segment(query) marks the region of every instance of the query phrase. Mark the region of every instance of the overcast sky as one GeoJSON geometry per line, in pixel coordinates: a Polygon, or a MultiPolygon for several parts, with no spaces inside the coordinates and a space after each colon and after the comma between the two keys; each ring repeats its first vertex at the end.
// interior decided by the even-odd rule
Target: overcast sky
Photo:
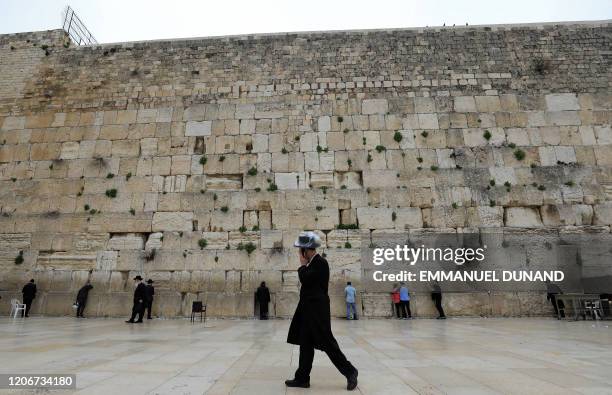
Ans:
{"type": "MultiPolygon", "coordinates": [[[[390,28],[450,25],[517,23],[556,21],[601,20],[612,18],[612,0],[366,0],[244,0],[174,0],[170,1],[148,0],[71,0],[70,4],[99,42],[113,42],[274,32],[390,28]]],[[[61,12],[68,3],[64,0],[0,0],[0,34],[61,28],[61,12]]]]}

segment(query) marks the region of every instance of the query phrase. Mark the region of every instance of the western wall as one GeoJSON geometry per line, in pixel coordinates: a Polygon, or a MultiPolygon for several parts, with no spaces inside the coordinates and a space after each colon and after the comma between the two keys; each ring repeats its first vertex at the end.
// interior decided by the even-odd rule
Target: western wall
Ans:
{"type": "MultiPolygon", "coordinates": [[[[156,281],[155,314],[166,317],[188,315],[193,300],[203,300],[212,316],[245,317],[254,315],[253,292],[265,280],[272,293],[271,315],[283,318],[292,314],[298,299],[297,256],[291,245],[301,229],[320,232],[331,269],[330,293],[333,315],[344,315],[343,288],[351,280],[359,292],[358,304],[366,317],[390,317],[389,284],[371,286],[361,262],[361,248],[379,233],[496,233],[557,240],[564,234],[608,235],[612,224],[612,23],[602,22],[274,34],[74,46],[62,30],[0,35],[0,311],[7,313],[9,301],[31,277],[36,279],[39,289],[32,313],[51,315],[71,314],[76,292],[88,278],[93,283],[86,314],[90,316],[129,315],[133,277],[138,274],[156,281]]],[[[550,314],[544,284],[518,290],[445,292],[443,305],[448,315],[523,316],[550,314]]],[[[418,317],[435,316],[427,288],[413,291],[413,313],[418,317]]],[[[527,266],[533,254],[519,258],[527,266]]]]}

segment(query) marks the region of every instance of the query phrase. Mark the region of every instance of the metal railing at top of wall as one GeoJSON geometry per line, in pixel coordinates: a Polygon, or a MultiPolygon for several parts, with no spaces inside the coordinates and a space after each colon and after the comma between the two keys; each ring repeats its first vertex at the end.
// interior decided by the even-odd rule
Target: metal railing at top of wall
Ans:
{"type": "Polygon", "coordinates": [[[74,10],[69,6],[67,6],[63,14],[63,28],[69,36],[72,42],[77,45],[90,45],[97,44],[97,41],[92,34],[83,23],[76,14],[74,10]]]}

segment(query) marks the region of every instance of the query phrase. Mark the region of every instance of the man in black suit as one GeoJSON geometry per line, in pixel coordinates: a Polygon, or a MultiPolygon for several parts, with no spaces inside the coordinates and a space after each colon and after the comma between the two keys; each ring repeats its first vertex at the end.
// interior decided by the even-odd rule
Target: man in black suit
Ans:
{"type": "Polygon", "coordinates": [[[31,278],[30,282],[25,285],[22,290],[23,297],[23,301],[26,306],[24,314],[22,313],[25,317],[29,317],[29,313],[32,303],[36,296],[37,288],[35,284],[35,280],[31,278]]]}
{"type": "Polygon", "coordinates": [[[144,304],[146,300],[146,285],[142,282],[143,278],[138,274],[134,279],[135,285],[135,289],[134,293],[132,314],[130,319],[125,323],[143,323],[144,308],[144,304]],[[138,314],[138,320],[134,322],[134,320],[138,314]]]}
{"type": "Polygon", "coordinates": [[[145,309],[147,313],[147,319],[152,319],[151,314],[153,301],[155,292],[154,291],[153,282],[155,282],[151,279],[147,279],[146,292],[146,300],[145,309]]]}
{"type": "Polygon", "coordinates": [[[89,292],[93,287],[90,282],[91,281],[87,281],[87,282],[78,292],[76,300],[77,304],[77,313],[76,317],[79,318],[83,318],[83,314],[87,301],[89,292]]]}
{"type": "Polygon", "coordinates": [[[262,281],[256,292],[256,298],[259,304],[260,314],[260,320],[268,320],[268,307],[270,300],[270,294],[269,290],[266,285],[265,281],[262,281]]]}
{"type": "Polygon", "coordinates": [[[289,387],[310,388],[310,375],[315,349],[324,351],[338,370],[347,378],[347,391],[356,389],[358,371],[346,358],[340,349],[331,329],[330,310],[330,303],[328,294],[329,272],[329,266],[327,261],[317,253],[316,248],[321,245],[321,239],[313,232],[303,232],[293,246],[300,248],[300,267],[297,274],[301,283],[300,298],[290,326],[287,342],[300,346],[299,366],[293,380],[286,380],[285,384],[289,387]]]}

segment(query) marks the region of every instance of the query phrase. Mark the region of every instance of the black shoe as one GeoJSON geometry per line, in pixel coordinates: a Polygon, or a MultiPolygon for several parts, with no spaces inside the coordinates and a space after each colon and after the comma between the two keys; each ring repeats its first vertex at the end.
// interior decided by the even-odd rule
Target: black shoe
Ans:
{"type": "Polygon", "coordinates": [[[149,320],[153,318],[151,317],[147,317],[148,320],[149,318],[149,320]]]}
{"type": "Polygon", "coordinates": [[[288,387],[309,388],[310,386],[309,382],[302,382],[295,379],[291,379],[293,380],[287,380],[285,381],[285,385],[288,387]]]}
{"type": "Polygon", "coordinates": [[[124,322],[128,323],[134,323],[134,321],[132,320],[128,320],[124,322]]]}
{"type": "Polygon", "coordinates": [[[357,386],[358,382],[357,380],[358,372],[356,368],[354,372],[354,373],[347,377],[347,390],[350,391],[354,390],[357,386]]]}
{"type": "Polygon", "coordinates": [[[137,320],[139,321],[135,321],[134,323],[143,323],[143,321],[141,320],[137,320]]]}

